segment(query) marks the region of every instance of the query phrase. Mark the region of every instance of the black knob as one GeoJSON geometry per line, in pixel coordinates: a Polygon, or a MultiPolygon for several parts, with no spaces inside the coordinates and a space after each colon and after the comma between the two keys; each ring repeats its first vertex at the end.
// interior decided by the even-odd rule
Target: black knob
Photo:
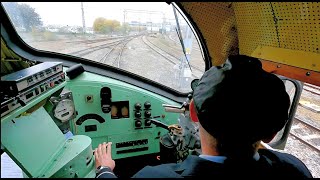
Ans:
{"type": "Polygon", "coordinates": [[[145,109],[149,109],[151,107],[151,103],[148,101],[147,100],[144,104],[145,109]]]}
{"type": "Polygon", "coordinates": [[[141,127],[142,124],[140,120],[136,120],[138,121],[135,121],[135,126],[137,127],[141,127]]]}
{"type": "Polygon", "coordinates": [[[139,112],[135,112],[135,116],[136,118],[140,118],[141,117],[141,113],[139,112]]]}
{"type": "Polygon", "coordinates": [[[188,94],[188,98],[190,101],[193,97],[193,95],[192,94],[188,94]]]}
{"type": "Polygon", "coordinates": [[[150,126],[151,125],[151,121],[150,120],[146,120],[145,122],[145,126],[150,126]]]}
{"type": "Polygon", "coordinates": [[[201,148],[201,144],[199,140],[195,142],[194,146],[196,149],[200,149],[201,148]]]}
{"type": "Polygon", "coordinates": [[[145,111],[145,118],[150,118],[151,116],[151,112],[149,111],[145,111]]]}
{"type": "Polygon", "coordinates": [[[140,103],[136,103],[134,106],[136,110],[140,110],[141,108],[141,104],[140,103]]]}

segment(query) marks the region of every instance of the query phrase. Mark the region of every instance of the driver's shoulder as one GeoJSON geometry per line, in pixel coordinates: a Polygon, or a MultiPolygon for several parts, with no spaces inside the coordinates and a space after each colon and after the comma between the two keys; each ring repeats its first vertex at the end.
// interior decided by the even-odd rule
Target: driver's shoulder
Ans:
{"type": "Polygon", "coordinates": [[[142,169],[132,177],[150,177],[152,178],[167,177],[165,178],[170,177],[175,178],[182,177],[181,174],[189,167],[191,167],[189,165],[198,163],[198,161],[202,158],[200,158],[197,156],[190,155],[187,159],[180,163],[170,163],[162,164],[155,166],[147,166],[142,169]]]}

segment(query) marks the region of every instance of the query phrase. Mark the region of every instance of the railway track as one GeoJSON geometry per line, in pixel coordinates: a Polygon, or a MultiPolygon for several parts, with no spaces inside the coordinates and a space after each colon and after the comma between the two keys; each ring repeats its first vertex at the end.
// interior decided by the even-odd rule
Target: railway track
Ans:
{"type": "MultiPolygon", "coordinates": [[[[154,46],[159,49],[165,53],[169,55],[175,59],[174,61],[178,60],[179,62],[180,60],[181,59],[174,54],[164,49],[157,45],[156,45],[152,42],[146,38],[146,40],[154,46]]],[[[195,66],[191,65],[192,68],[202,72],[202,71],[204,71],[199,68],[195,66]]]]}
{"type": "MultiPolygon", "coordinates": [[[[142,36],[140,35],[135,35],[131,36],[128,36],[120,38],[114,38],[110,39],[110,38],[107,40],[115,40],[113,41],[104,43],[104,44],[94,46],[89,48],[85,48],[80,50],[69,53],[67,54],[71,54],[71,55],[83,57],[84,56],[100,50],[108,48],[112,48],[111,49],[116,46],[125,41],[127,41],[128,38],[132,38],[132,39],[138,36],[142,36]]],[[[97,41],[95,42],[88,40],[91,43],[97,43],[97,41]]],[[[100,38],[99,42],[103,41],[100,38]]],[[[105,41],[106,41],[106,39],[102,39],[105,41]]],[[[101,59],[100,60],[101,62],[101,59]]]]}
{"type": "Polygon", "coordinates": [[[116,52],[118,49],[118,53],[114,53],[116,54],[116,59],[115,57],[111,64],[112,65],[117,67],[120,68],[120,63],[122,55],[123,52],[127,44],[128,43],[132,40],[140,35],[137,36],[135,36],[128,39],[125,39],[119,42],[112,47],[111,50],[106,53],[99,61],[100,62],[106,64],[107,64],[106,60],[112,58],[110,58],[112,53],[116,52]],[[120,49],[117,47],[121,46],[120,49]]]}
{"type": "Polygon", "coordinates": [[[112,50],[109,51],[103,56],[102,57],[99,61],[99,62],[104,63],[105,63],[106,60],[110,55],[116,48],[117,46],[123,42],[124,41],[121,41],[117,43],[110,49],[112,50]]]}
{"type": "Polygon", "coordinates": [[[106,53],[99,61],[100,62],[106,64],[107,64],[106,60],[108,59],[112,60],[111,59],[110,57],[112,53],[114,53],[116,54],[116,59],[115,57],[111,64],[109,65],[115,66],[119,68],[120,68],[120,63],[122,55],[123,52],[127,44],[132,40],[137,37],[141,36],[142,35],[137,35],[127,39],[125,39],[112,46],[111,50],[106,53]],[[118,53],[115,53],[117,51],[118,49],[118,53]],[[122,46],[119,48],[117,47],[122,46]]]}
{"type": "MultiPolygon", "coordinates": [[[[179,57],[184,56],[183,52],[182,51],[182,47],[178,48],[177,46],[170,44],[172,43],[166,44],[160,40],[158,42],[160,43],[163,48],[164,46],[167,52],[172,51],[173,51],[173,54],[172,55],[178,58],[179,57]],[[180,54],[179,55],[179,56],[176,55],[180,54]]],[[[200,52],[199,47],[197,47],[195,48],[196,45],[192,45],[194,46],[192,50],[196,50],[200,52]]],[[[202,66],[195,66],[194,64],[191,66],[196,67],[199,69],[202,66]]],[[[192,53],[191,57],[192,59],[192,55],[196,55],[197,56],[196,54],[192,53]]],[[[171,38],[169,37],[166,35],[167,38],[171,38]]],[[[180,44],[180,42],[175,42],[178,43],[180,44]]],[[[158,46],[158,47],[162,48],[159,46],[158,46]]],[[[204,66],[204,64],[201,65],[204,66]]],[[[198,64],[197,62],[196,64],[198,64]]],[[[204,60],[203,61],[204,63],[204,60]]]]}
{"type": "MultiPolygon", "coordinates": [[[[149,42],[154,46],[155,46],[166,53],[178,60],[180,61],[180,58],[178,57],[184,56],[182,52],[181,53],[182,48],[181,50],[177,50],[177,49],[174,51],[178,51],[181,56],[177,57],[175,52],[174,54],[157,45],[156,45],[152,42],[146,38],[148,41],[149,42]]],[[[192,68],[202,72],[204,70],[202,70],[198,67],[190,64],[192,68]]],[[[171,46],[169,47],[175,48],[177,47],[173,47],[171,46]]],[[[159,43],[163,44],[162,42],[159,43]]]]}
{"type": "MultiPolygon", "coordinates": [[[[313,125],[296,116],[294,119],[293,124],[290,131],[290,135],[292,136],[304,144],[305,144],[318,153],[320,153],[320,128],[313,125]]],[[[303,90],[305,90],[312,93],[316,96],[320,94],[314,93],[315,92],[319,92],[320,88],[317,86],[312,85],[307,83],[304,83],[303,90]]],[[[304,108],[308,111],[314,112],[313,110],[304,106],[300,104],[299,103],[299,107],[304,108]]]]}
{"type": "Polygon", "coordinates": [[[291,128],[290,135],[294,137],[304,144],[305,144],[315,151],[319,153],[320,153],[320,129],[308,123],[297,117],[295,117],[293,125],[291,128]]]}
{"type": "Polygon", "coordinates": [[[110,46],[116,45],[118,43],[122,41],[123,40],[117,40],[119,41],[108,42],[101,45],[99,45],[92,47],[83,49],[69,53],[70,54],[75,56],[79,56],[82,57],[89,54],[102,49],[109,48],[110,48],[110,46]]]}
{"type": "Polygon", "coordinates": [[[130,36],[125,36],[111,37],[96,39],[86,40],[72,41],[68,41],[65,43],[81,43],[90,44],[100,42],[112,40],[119,39],[123,39],[135,36],[136,35],[128,35],[130,36]]]}
{"type": "MultiPolygon", "coordinates": [[[[147,40],[146,36],[142,36],[142,41],[151,49],[163,57],[170,63],[174,65],[177,65],[180,61],[180,59],[176,57],[164,50],[157,46],[151,42],[147,40]]],[[[192,68],[200,72],[201,72],[202,75],[203,71],[200,69],[191,65],[192,68]]],[[[193,78],[199,78],[199,77],[193,74],[192,73],[193,78]]]]}
{"type": "Polygon", "coordinates": [[[320,95],[320,87],[319,86],[311,85],[313,84],[304,83],[303,89],[311,93],[316,95],[320,95]]]}

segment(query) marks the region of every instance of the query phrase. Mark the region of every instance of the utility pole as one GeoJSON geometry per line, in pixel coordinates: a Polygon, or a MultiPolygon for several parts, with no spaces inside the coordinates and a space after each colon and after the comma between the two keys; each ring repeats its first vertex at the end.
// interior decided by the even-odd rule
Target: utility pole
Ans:
{"type": "Polygon", "coordinates": [[[125,21],[126,17],[126,10],[124,10],[123,13],[124,17],[123,22],[123,35],[127,34],[126,33],[125,21]]]}
{"type": "Polygon", "coordinates": [[[85,20],[84,13],[83,2],[81,2],[82,18],[83,32],[83,33],[87,33],[86,32],[85,20]]]}

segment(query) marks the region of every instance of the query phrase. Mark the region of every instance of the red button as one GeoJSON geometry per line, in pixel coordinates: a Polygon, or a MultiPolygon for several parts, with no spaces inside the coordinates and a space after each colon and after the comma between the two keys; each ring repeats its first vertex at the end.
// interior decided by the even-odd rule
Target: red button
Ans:
{"type": "Polygon", "coordinates": [[[50,87],[54,87],[55,84],[53,83],[55,82],[51,82],[50,85],[50,87]]]}

